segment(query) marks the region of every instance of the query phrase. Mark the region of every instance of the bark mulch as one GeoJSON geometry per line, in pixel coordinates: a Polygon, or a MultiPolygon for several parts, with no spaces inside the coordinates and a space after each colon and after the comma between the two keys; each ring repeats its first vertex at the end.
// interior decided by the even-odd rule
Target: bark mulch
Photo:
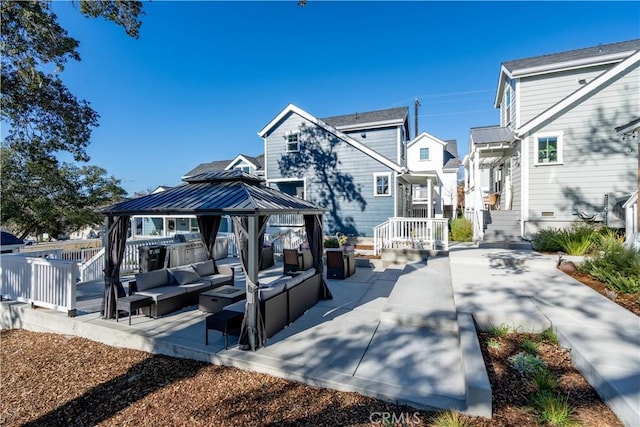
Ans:
{"type": "MultiPolygon", "coordinates": [[[[295,425],[338,426],[392,425],[383,421],[385,416],[389,419],[404,420],[406,425],[417,426],[431,425],[436,412],[419,411],[407,406],[399,406],[356,394],[312,387],[262,374],[189,360],[149,354],[141,351],[110,347],[87,339],[18,329],[2,331],[0,335],[0,426],[108,426],[147,425],[178,426],[291,426],[295,425]]],[[[464,417],[470,426],[505,426],[536,425],[536,417],[528,407],[526,394],[530,387],[504,361],[519,348],[520,334],[502,338],[499,350],[489,349],[486,335],[480,335],[481,346],[493,388],[494,416],[491,420],[479,417],[464,417]]],[[[550,345],[540,349],[544,359],[559,377],[563,393],[569,396],[577,420],[585,426],[621,426],[613,413],[600,400],[583,378],[572,368],[568,353],[550,345]]]]}
{"type": "Polygon", "coordinates": [[[640,317],[640,293],[632,293],[628,294],[618,293],[607,288],[604,283],[587,274],[576,271],[566,271],[564,272],[583,284],[593,289],[602,295],[607,297],[620,306],[630,311],[640,317]]]}

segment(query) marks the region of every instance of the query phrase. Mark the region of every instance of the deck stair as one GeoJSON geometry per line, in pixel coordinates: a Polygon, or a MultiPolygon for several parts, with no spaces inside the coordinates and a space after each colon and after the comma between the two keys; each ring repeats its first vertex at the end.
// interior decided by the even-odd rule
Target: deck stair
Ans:
{"type": "Polygon", "coordinates": [[[514,249],[522,248],[523,249],[530,248],[530,243],[523,241],[521,237],[520,226],[518,219],[518,212],[510,210],[483,210],[484,218],[484,237],[482,242],[479,242],[479,246],[486,248],[493,247],[508,247],[514,249]]]}

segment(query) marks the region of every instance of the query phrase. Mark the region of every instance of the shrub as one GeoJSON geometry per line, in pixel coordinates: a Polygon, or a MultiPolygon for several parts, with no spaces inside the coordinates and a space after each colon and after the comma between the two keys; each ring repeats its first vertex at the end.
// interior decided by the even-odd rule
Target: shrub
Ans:
{"type": "Polygon", "coordinates": [[[535,250],[542,252],[556,252],[564,250],[556,240],[556,235],[561,231],[556,229],[545,229],[538,231],[533,239],[532,245],[535,250]]]}
{"type": "Polygon", "coordinates": [[[497,326],[496,325],[492,325],[488,328],[487,332],[489,336],[494,337],[501,337],[505,336],[510,333],[511,327],[505,324],[502,324],[497,326]]]}
{"type": "Polygon", "coordinates": [[[600,253],[596,256],[587,258],[583,264],[579,267],[579,271],[589,274],[601,281],[610,289],[622,293],[631,293],[640,292],[640,252],[633,248],[625,247],[619,239],[611,238],[605,236],[599,240],[600,253]]]}
{"type": "Polygon", "coordinates": [[[456,218],[451,223],[451,240],[461,242],[468,242],[472,241],[473,237],[473,227],[471,222],[465,218],[456,218]]]}
{"type": "Polygon", "coordinates": [[[536,356],[522,352],[521,352],[508,358],[511,367],[517,370],[521,374],[525,376],[531,376],[540,371],[541,370],[546,369],[546,364],[543,360],[536,356]]]}
{"type": "Polygon", "coordinates": [[[569,230],[561,230],[556,234],[554,238],[558,244],[564,251],[570,255],[583,255],[591,249],[597,239],[597,230],[590,226],[583,224],[573,225],[569,230]]]}
{"type": "Polygon", "coordinates": [[[541,338],[546,341],[550,342],[556,345],[558,345],[558,338],[556,334],[552,328],[546,328],[541,334],[541,338]]]}
{"type": "Polygon", "coordinates": [[[528,353],[532,354],[536,354],[538,350],[539,344],[531,340],[527,339],[528,340],[523,341],[520,347],[525,351],[528,353]]]}
{"type": "Polygon", "coordinates": [[[554,392],[557,388],[558,385],[556,377],[547,369],[541,369],[533,374],[532,380],[535,385],[538,391],[543,392],[554,392]]]}
{"type": "Polygon", "coordinates": [[[435,427],[467,427],[471,425],[469,419],[464,415],[458,412],[451,410],[442,412],[435,417],[432,421],[431,425],[435,427]]]}
{"type": "Polygon", "coordinates": [[[562,426],[566,427],[580,425],[573,419],[572,409],[569,404],[567,398],[558,396],[552,393],[546,392],[538,392],[532,397],[533,404],[538,408],[540,420],[543,423],[554,426],[562,426]]]}
{"type": "Polygon", "coordinates": [[[542,252],[554,252],[563,251],[571,255],[583,255],[593,248],[598,236],[596,229],[591,226],[583,224],[577,224],[568,229],[552,229],[554,228],[540,230],[534,237],[533,242],[533,248],[542,252]]]}

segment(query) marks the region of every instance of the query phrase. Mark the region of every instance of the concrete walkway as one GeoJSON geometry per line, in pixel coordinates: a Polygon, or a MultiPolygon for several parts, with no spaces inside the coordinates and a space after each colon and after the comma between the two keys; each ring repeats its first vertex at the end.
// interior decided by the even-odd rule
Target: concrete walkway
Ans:
{"type": "Polygon", "coordinates": [[[556,269],[557,256],[546,256],[525,250],[479,249],[469,245],[456,245],[450,252],[453,289],[458,311],[472,314],[481,330],[493,325],[508,325],[518,330],[539,332],[552,325],[563,347],[571,349],[571,356],[574,364],[607,404],[627,427],[640,427],[640,318],[596,292],[556,269]]]}

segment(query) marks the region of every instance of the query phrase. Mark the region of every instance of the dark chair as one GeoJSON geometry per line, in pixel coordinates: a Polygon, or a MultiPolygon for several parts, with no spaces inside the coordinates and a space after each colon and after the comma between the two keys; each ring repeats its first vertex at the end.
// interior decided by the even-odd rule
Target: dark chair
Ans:
{"type": "Polygon", "coordinates": [[[332,279],[345,279],[348,275],[348,266],[346,260],[342,251],[329,251],[329,249],[326,253],[327,278],[332,279]]]}
{"type": "Polygon", "coordinates": [[[272,246],[264,246],[262,249],[262,258],[260,267],[260,271],[265,269],[273,266],[274,264],[274,251],[272,246]]]}
{"type": "Polygon", "coordinates": [[[298,251],[295,249],[283,249],[283,273],[286,274],[290,272],[295,272],[301,270],[300,266],[299,255],[298,251]]]}

